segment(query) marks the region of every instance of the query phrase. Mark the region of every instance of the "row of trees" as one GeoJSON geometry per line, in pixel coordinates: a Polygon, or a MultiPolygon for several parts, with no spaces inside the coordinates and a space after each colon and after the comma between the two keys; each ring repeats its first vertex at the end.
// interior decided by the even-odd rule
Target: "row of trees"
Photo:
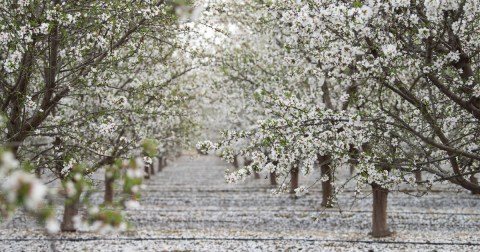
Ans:
{"type": "Polygon", "coordinates": [[[230,2],[210,5],[206,22],[225,33],[230,46],[221,56],[212,61],[211,67],[216,69],[224,90],[242,98],[230,102],[243,124],[232,124],[219,141],[198,143],[198,148],[216,152],[231,163],[239,155],[251,160],[249,166],[227,173],[227,182],[237,182],[256,172],[265,170],[287,181],[291,181],[299,194],[305,193],[309,187],[296,185],[298,171],[308,174],[313,172],[316,165],[321,167],[320,178],[325,195],[322,206],[333,206],[336,197],[345,187],[337,177],[338,169],[354,168],[356,173],[348,179],[358,193],[370,186],[373,197],[372,235],[378,237],[390,235],[386,215],[388,193],[405,185],[425,185],[427,189],[433,184],[448,181],[476,193],[480,192],[475,176],[479,171],[479,122],[480,104],[479,67],[480,37],[476,31],[479,27],[480,8],[476,1],[375,1],[292,0],[283,1],[230,2]],[[416,181],[421,171],[430,174],[428,181],[416,181]],[[214,19],[209,16],[224,17],[214,19]]]}
{"type": "Polygon", "coordinates": [[[152,157],[162,160],[177,153],[195,129],[194,86],[188,84],[194,64],[184,42],[189,29],[182,23],[188,20],[190,1],[166,1],[162,0],[142,1],[69,1],[44,1],[5,1],[0,7],[0,100],[2,124],[0,128],[0,137],[3,147],[0,173],[7,179],[2,182],[2,213],[9,216],[19,206],[24,206],[45,221],[50,231],[58,231],[52,210],[46,214],[36,209],[52,209],[53,205],[47,206],[44,199],[60,192],[48,192],[39,178],[53,178],[60,181],[63,188],[60,193],[65,196],[64,218],[61,227],[62,231],[73,231],[80,228],[125,229],[126,224],[118,207],[119,203],[125,207],[137,206],[145,165],[152,165],[152,157]],[[120,179],[123,193],[119,202],[112,204],[112,191],[108,192],[106,205],[98,206],[88,203],[88,191],[93,187],[91,175],[101,168],[105,168],[107,189],[120,179]],[[87,218],[79,219],[79,208],[83,202],[89,210],[87,218]],[[34,202],[43,202],[40,207],[34,202]]]}
{"type": "MultiPolygon", "coordinates": [[[[281,1],[195,1],[176,0],[122,1],[6,1],[0,8],[0,99],[2,155],[0,174],[8,179],[2,181],[2,213],[9,214],[18,206],[24,206],[47,221],[52,230],[56,230],[51,211],[37,212],[48,192],[38,177],[53,177],[61,181],[66,199],[62,230],[75,230],[74,220],[91,180],[89,176],[102,167],[106,168],[106,203],[112,202],[112,183],[121,178],[124,193],[120,203],[127,207],[137,206],[138,195],[145,168],[175,154],[196,128],[197,111],[206,111],[203,123],[213,131],[218,128],[229,128],[220,139],[200,143],[198,147],[206,151],[213,150],[232,163],[240,156],[247,158],[246,167],[226,173],[228,182],[237,182],[265,170],[271,174],[272,184],[278,182],[278,192],[288,190],[283,181],[291,181],[290,191],[301,195],[307,193],[309,185],[299,186],[298,173],[310,174],[319,165],[325,207],[336,205],[336,197],[345,187],[338,175],[339,169],[356,169],[349,180],[358,194],[370,186],[374,199],[372,236],[384,236],[390,233],[386,221],[387,194],[401,185],[431,185],[438,182],[449,181],[475,193],[480,193],[475,176],[479,171],[479,142],[480,96],[478,55],[480,51],[479,22],[480,8],[475,0],[429,1],[382,1],[293,0],[281,1]],[[430,174],[428,180],[416,182],[419,172],[430,174]],[[198,23],[188,22],[198,16],[198,23]]],[[[122,216],[108,207],[91,206],[86,227],[103,223],[108,227],[124,227],[122,216]]]]}

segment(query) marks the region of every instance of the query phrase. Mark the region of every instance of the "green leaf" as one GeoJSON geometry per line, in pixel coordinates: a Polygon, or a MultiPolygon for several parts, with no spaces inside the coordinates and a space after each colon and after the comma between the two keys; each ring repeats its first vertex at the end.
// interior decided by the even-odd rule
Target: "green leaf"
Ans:
{"type": "Polygon", "coordinates": [[[355,8],[361,8],[363,5],[364,4],[360,1],[356,1],[351,5],[355,8]]]}

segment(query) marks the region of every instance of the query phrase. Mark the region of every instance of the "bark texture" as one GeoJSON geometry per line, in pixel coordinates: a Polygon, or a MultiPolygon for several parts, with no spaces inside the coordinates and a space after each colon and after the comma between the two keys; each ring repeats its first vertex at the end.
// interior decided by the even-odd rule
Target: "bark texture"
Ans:
{"type": "Polygon", "coordinates": [[[270,185],[275,186],[277,186],[276,173],[277,172],[273,172],[271,173],[270,174],[270,185]]]}
{"type": "Polygon", "coordinates": [[[152,164],[148,166],[150,167],[150,175],[155,175],[155,168],[153,164],[152,164]]]}
{"type": "Polygon", "coordinates": [[[158,157],[158,170],[156,171],[161,172],[163,169],[163,164],[164,160],[163,162],[164,157],[158,157]]]}
{"type": "Polygon", "coordinates": [[[105,177],[105,185],[104,204],[107,205],[112,205],[113,201],[114,187],[113,188],[114,179],[112,178],[107,177],[107,174],[105,177]]]}
{"type": "Polygon", "coordinates": [[[422,180],[422,174],[420,170],[417,170],[414,172],[415,176],[416,182],[421,182],[422,180]]]}
{"type": "MultiPolygon", "coordinates": [[[[470,182],[477,185],[479,184],[478,180],[473,173],[470,177],[470,182]]],[[[480,192],[473,190],[470,192],[475,195],[480,195],[480,192]]]]}
{"type": "Polygon", "coordinates": [[[387,206],[388,190],[387,190],[376,184],[372,184],[373,203],[372,222],[372,231],[370,234],[374,237],[384,237],[389,236],[393,233],[388,229],[387,216],[387,206]]]}
{"type": "Polygon", "coordinates": [[[239,166],[238,155],[235,155],[233,161],[233,162],[232,164],[237,171],[239,168],[239,166]]]}
{"type": "Polygon", "coordinates": [[[79,208],[80,204],[79,195],[70,201],[66,201],[65,203],[65,207],[63,215],[63,220],[61,226],[61,231],[64,232],[75,232],[76,230],[73,219],[79,212],[79,208]]]}
{"type": "Polygon", "coordinates": [[[299,184],[299,171],[298,166],[294,166],[290,171],[291,178],[290,187],[290,193],[293,194],[295,193],[294,189],[298,188],[299,184]]]}
{"type": "Polygon", "coordinates": [[[318,157],[318,161],[320,165],[321,174],[322,178],[325,176],[329,177],[328,178],[327,182],[322,180],[322,201],[321,206],[324,207],[330,208],[334,205],[332,204],[333,194],[333,188],[332,184],[333,180],[333,172],[331,168],[330,163],[331,159],[329,155],[325,155],[323,156],[319,155],[318,157]]]}

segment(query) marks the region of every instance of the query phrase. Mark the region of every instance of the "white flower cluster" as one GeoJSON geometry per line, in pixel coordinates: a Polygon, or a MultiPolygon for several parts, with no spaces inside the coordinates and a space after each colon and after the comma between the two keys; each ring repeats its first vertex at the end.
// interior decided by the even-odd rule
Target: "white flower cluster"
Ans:
{"type": "Polygon", "coordinates": [[[148,157],[149,156],[145,156],[144,155],[143,160],[146,165],[152,165],[153,161],[152,158],[148,157]]]}
{"type": "Polygon", "coordinates": [[[127,160],[124,161],[124,167],[128,167],[126,169],[126,175],[127,177],[132,179],[143,178],[144,174],[144,169],[145,163],[143,159],[138,157],[137,157],[134,162],[136,163],[134,165],[130,165],[129,161],[127,160]]]}
{"type": "Polygon", "coordinates": [[[295,194],[297,197],[301,197],[305,195],[309,192],[307,188],[305,186],[301,186],[295,189],[294,190],[295,194]]]}
{"type": "Polygon", "coordinates": [[[459,7],[462,1],[460,0],[425,0],[424,5],[425,3],[425,8],[427,17],[431,20],[433,21],[437,21],[441,18],[444,11],[453,10],[458,10],[459,7]]]}
{"type": "Polygon", "coordinates": [[[35,176],[31,174],[26,173],[22,171],[15,171],[9,175],[6,181],[2,185],[2,191],[6,193],[6,198],[10,204],[15,204],[20,199],[24,200],[21,203],[29,210],[37,210],[42,204],[47,194],[47,187],[39,180],[35,176]]]}
{"type": "Polygon", "coordinates": [[[70,180],[66,182],[64,186],[66,195],[68,197],[73,197],[77,194],[77,190],[73,181],[70,180]]]}
{"type": "Polygon", "coordinates": [[[4,177],[6,174],[18,168],[20,164],[18,160],[15,157],[12,152],[6,151],[4,151],[0,153],[0,177],[4,177]]]}
{"type": "Polygon", "coordinates": [[[139,209],[141,207],[139,202],[135,200],[128,200],[124,202],[124,205],[126,209],[135,210],[135,209],[139,209]]]}
{"type": "Polygon", "coordinates": [[[73,168],[73,166],[77,163],[75,159],[71,158],[64,166],[61,171],[61,175],[64,176],[68,175],[70,173],[73,168]]]}
{"type": "Polygon", "coordinates": [[[218,149],[218,145],[208,140],[205,141],[197,143],[196,148],[204,153],[208,153],[214,150],[218,149]]]}
{"type": "Polygon", "coordinates": [[[19,64],[21,60],[22,56],[22,52],[18,50],[13,52],[9,55],[9,57],[4,60],[3,65],[4,68],[7,73],[11,73],[15,71],[19,68],[19,64]]]}

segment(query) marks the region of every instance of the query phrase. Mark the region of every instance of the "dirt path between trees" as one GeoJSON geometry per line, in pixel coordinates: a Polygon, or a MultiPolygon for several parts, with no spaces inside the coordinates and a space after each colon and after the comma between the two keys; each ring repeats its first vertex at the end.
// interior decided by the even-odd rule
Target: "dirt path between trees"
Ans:
{"type": "MultiPolygon", "coordinates": [[[[229,165],[214,157],[193,155],[181,157],[146,182],[147,187],[142,196],[142,209],[127,211],[128,218],[135,227],[135,231],[119,234],[108,234],[104,235],[89,233],[65,234],[48,237],[43,234],[30,218],[19,214],[7,223],[2,224],[0,231],[0,251],[50,251],[52,247],[60,251],[256,251],[462,251],[480,251],[480,197],[461,191],[446,188],[419,198],[409,196],[403,193],[393,193],[389,200],[389,224],[395,234],[390,238],[374,239],[368,236],[371,218],[370,208],[371,199],[368,194],[352,203],[353,194],[347,190],[339,199],[342,210],[334,209],[324,210],[320,208],[321,199],[320,186],[315,186],[306,197],[296,199],[288,195],[272,196],[268,180],[263,173],[260,179],[249,179],[244,183],[236,185],[225,184],[223,176],[229,165]]],[[[93,195],[93,201],[102,202],[103,191],[93,195]]],[[[301,177],[300,184],[312,183],[316,177],[310,178],[301,177]]]]}

